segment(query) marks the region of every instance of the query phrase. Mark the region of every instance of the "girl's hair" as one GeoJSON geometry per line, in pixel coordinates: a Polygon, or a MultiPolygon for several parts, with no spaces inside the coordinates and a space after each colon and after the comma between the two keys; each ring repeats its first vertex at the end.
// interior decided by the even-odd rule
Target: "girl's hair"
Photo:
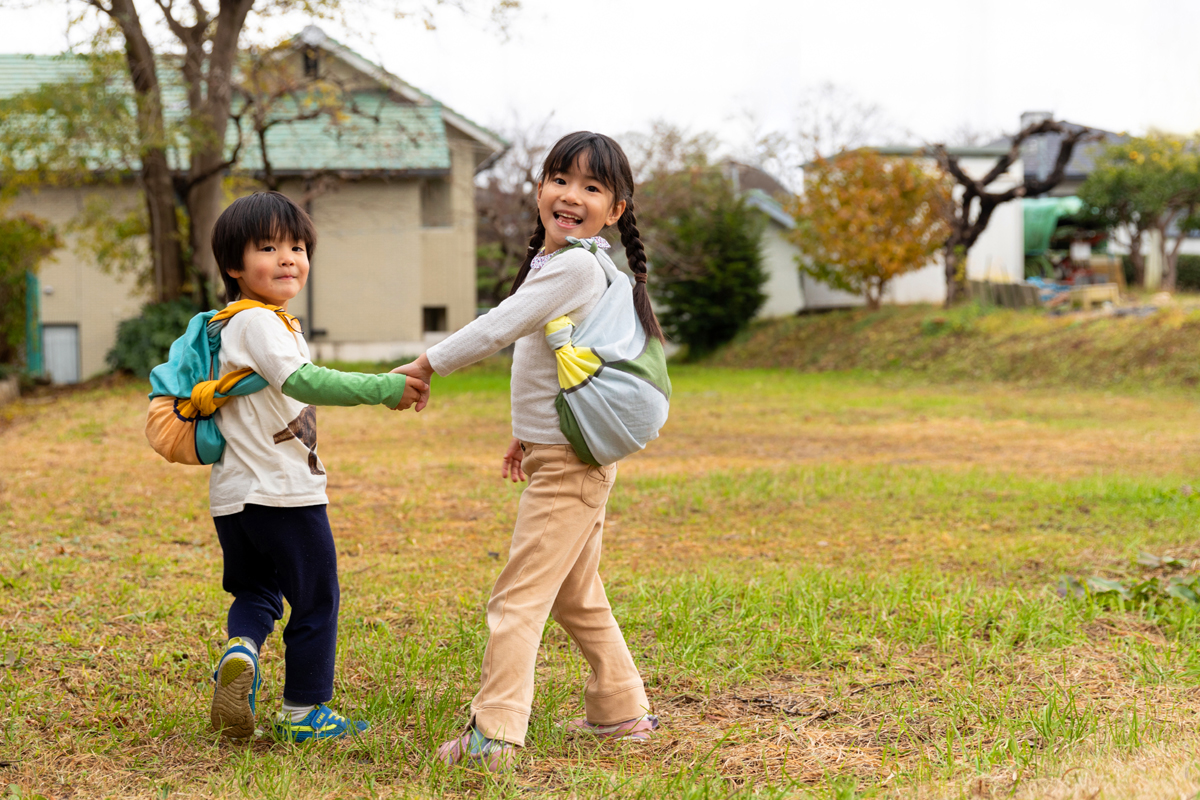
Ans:
{"type": "MultiPolygon", "coordinates": [[[[664,342],[663,333],[652,308],[646,286],[647,262],[634,214],[634,182],[629,161],[618,143],[606,135],[581,130],[565,136],[554,145],[543,163],[540,180],[568,171],[582,155],[586,155],[589,172],[614,193],[614,205],[624,199],[626,206],[616,225],[626,252],[628,265],[635,277],[633,296],[635,308],[646,334],[664,342]]],[[[534,233],[530,240],[526,256],[508,295],[514,295],[528,275],[533,260],[545,242],[545,228],[538,212],[534,233]]]]}
{"type": "Polygon", "coordinates": [[[237,300],[240,295],[240,288],[236,278],[228,273],[242,271],[244,254],[247,244],[256,244],[285,237],[304,242],[308,258],[312,258],[316,244],[315,228],[309,215],[296,203],[281,193],[270,191],[255,193],[239,198],[223,211],[214,225],[211,242],[224,286],[227,301],[237,300]]]}

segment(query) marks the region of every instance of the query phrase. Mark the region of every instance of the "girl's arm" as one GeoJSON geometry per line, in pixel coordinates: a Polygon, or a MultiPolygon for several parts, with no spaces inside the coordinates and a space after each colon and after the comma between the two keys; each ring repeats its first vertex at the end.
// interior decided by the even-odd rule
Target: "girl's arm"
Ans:
{"type": "Polygon", "coordinates": [[[595,256],[580,247],[553,259],[540,269],[532,272],[517,294],[507,298],[498,306],[432,347],[426,352],[426,360],[436,374],[443,376],[495,353],[518,339],[540,330],[545,322],[582,306],[592,297],[597,285],[603,287],[605,278],[595,256]]]}

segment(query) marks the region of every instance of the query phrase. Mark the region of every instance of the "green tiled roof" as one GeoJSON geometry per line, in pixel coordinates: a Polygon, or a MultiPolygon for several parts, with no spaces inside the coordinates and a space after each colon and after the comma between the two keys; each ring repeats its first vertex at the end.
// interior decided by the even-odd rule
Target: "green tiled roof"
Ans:
{"type": "Polygon", "coordinates": [[[89,72],[86,62],[70,56],[41,56],[0,54],[0,97],[9,97],[20,92],[32,90],[45,83],[54,83],[87,79],[89,72]]]}
{"type": "MultiPolygon", "coordinates": [[[[440,104],[414,105],[397,101],[385,91],[355,93],[354,105],[361,113],[347,113],[336,123],[326,116],[275,125],[267,133],[268,152],[275,172],[302,172],[316,170],[408,172],[447,171],[450,167],[450,153],[440,104]]],[[[0,97],[7,97],[45,84],[87,79],[90,73],[85,59],[68,56],[0,55],[0,97]]],[[[168,124],[182,121],[187,97],[170,70],[161,70],[164,105],[168,124]]],[[[239,159],[239,168],[253,171],[262,170],[262,153],[248,118],[242,122],[243,146],[239,159]]],[[[173,166],[178,169],[186,164],[185,142],[168,153],[173,166]]],[[[227,151],[231,154],[239,136],[232,120],[226,136],[227,151]]],[[[281,115],[288,116],[288,109],[282,108],[281,115]]]]}
{"type": "MultiPolygon", "coordinates": [[[[402,105],[378,95],[357,94],[354,105],[365,114],[352,114],[336,124],[325,118],[278,124],[267,130],[267,148],[273,169],[278,172],[326,169],[360,171],[444,171],[450,169],[450,154],[440,107],[402,105]]],[[[239,163],[242,168],[256,171],[262,169],[262,155],[255,135],[248,121],[243,121],[244,148],[239,163]]],[[[236,140],[236,129],[232,127],[227,142],[231,150],[236,140]]]]}

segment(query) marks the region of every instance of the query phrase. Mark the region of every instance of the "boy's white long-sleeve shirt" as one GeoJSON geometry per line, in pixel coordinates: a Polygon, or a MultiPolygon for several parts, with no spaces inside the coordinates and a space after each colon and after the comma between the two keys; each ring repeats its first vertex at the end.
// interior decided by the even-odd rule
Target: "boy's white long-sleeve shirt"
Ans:
{"type": "Polygon", "coordinates": [[[486,357],[515,342],[511,382],[513,435],[523,441],[541,444],[568,444],[561,430],[555,401],[559,388],[555,355],[545,340],[543,327],[551,320],[567,314],[578,326],[599,302],[607,286],[605,275],[596,257],[584,248],[572,248],[553,258],[538,270],[531,270],[518,291],[498,306],[429,349],[426,355],[435,372],[443,376],[486,357]]]}

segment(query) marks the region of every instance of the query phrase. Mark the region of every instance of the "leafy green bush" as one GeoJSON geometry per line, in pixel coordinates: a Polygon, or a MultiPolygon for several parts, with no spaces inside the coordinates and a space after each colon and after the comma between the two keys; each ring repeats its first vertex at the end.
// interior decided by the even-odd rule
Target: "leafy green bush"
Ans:
{"type": "Polygon", "coordinates": [[[0,364],[23,364],[27,325],[26,314],[27,275],[36,271],[38,263],[60,245],[57,235],[48,224],[31,216],[23,215],[0,220],[0,364]]]}
{"type": "Polygon", "coordinates": [[[645,186],[643,206],[650,209],[643,218],[652,226],[648,239],[650,288],[656,300],[664,306],[659,318],[669,338],[688,347],[688,358],[704,356],[730,340],[751,322],[767,297],[762,289],[767,279],[760,248],[764,222],[762,215],[734,194],[732,187],[718,171],[702,170],[658,177],[645,186]]]}
{"type": "Polygon", "coordinates": [[[145,305],[139,317],[122,321],[118,327],[116,343],[106,356],[107,363],[115,370],[128,371],[145,378],[154,367],[166,361],[172,342],[184,333],[190,320],[197,312],[196,306],[189,300],[181,298],[173,301],[145,305]]]}

